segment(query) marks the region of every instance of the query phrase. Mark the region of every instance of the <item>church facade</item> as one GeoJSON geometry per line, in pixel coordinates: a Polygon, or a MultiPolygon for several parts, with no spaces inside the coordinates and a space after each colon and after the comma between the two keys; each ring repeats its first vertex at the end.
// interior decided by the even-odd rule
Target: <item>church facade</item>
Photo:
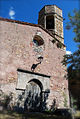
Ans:
{"type": "Polygon", "coordinates": [[[66,79],[66,67],[62,65],[63,56],[64,56],[66,52],[66,48],[64,44],[63,31],[63,23],[62,10],[55,5],[47,5],[42,8],[39,13],[38,24],[35,24],[24,22],[13,20],[2,18],[0,18],[0,70],[0,88],[3,92],[7,94],[12,93],[13,95],[14,100],[13,101],[13,105],[23,108],[28,109],[39,109],[39,107],[44,110],[49,109],[50,109],[55,106],[58,108],[68,108],[69,106],[69,97],[68,86],[68,82],[66,79]]]}

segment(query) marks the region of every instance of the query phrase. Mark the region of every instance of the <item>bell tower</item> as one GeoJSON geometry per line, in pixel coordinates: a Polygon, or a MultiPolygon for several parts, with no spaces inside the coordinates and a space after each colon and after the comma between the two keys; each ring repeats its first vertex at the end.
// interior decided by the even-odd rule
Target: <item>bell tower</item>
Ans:
{"type": "Polygon", "coordinates": [[[62,10],[55,5],[47,5],[45,6],[41,9],[39,13],[38,24],[41,25],[46,29],[57,39],[61,42],[64,43],[63,32],[63,21],[62,10]]]}

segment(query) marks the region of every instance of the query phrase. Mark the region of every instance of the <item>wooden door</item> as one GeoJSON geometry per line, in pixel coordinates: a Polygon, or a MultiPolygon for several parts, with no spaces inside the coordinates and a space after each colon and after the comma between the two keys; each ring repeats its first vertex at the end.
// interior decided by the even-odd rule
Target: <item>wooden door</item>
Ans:
{"type": "Polygon", "coordinates": [[[31,111],[39,111],[40,110],[41,102],[41,90],[39,86],[36,82],[32,81],[30,82],[29,83],[29,84],[26,89],[26,99],[25,103],[26,109],[30,110],[31,111]]]}

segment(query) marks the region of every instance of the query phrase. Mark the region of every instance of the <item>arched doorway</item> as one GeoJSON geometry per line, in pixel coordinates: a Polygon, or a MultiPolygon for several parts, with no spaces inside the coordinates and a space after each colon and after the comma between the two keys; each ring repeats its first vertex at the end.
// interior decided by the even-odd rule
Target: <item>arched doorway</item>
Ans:
{"type": "Polygon", "coordinates": [[[24,102],[24,107],[26,110],[33,111],[40,111],[40,110],[42,106],[42,92],[43,88],[42,84],[39,80],[35,79],[33,79],[29,81],[27,86],[26,87],[26,92],[25,90],[26,97],[25,104],[24,102]]]}

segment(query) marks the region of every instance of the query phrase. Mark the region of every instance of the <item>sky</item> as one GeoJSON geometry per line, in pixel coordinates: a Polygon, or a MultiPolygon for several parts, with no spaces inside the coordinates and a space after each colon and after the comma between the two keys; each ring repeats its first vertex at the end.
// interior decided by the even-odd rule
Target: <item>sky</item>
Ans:
{"type": "Polygon", "coordinates": [[[65,25],[66,27],[66,23],[69,21],[68,17],[68,13],[71,13],[73,16],[73,10],[76,9],[80,9],[79,2],[80,4],[80,0],[0,0],[0,17],[12,19],[17,20],[23,21],[36,24],[38,23],[38,13],[42,7],[43,8],[46,5],[55,5],[62,9],[63,13],[63,17],[65,20],[63,22],[64,38],[64,42],[66,46],[67,54],[73,53],[77,48],[77,46],[75,42],[74,43],[73,39],[75,35],[72,30],[73,29],[69,30],[66,30],[65,25]]]}

